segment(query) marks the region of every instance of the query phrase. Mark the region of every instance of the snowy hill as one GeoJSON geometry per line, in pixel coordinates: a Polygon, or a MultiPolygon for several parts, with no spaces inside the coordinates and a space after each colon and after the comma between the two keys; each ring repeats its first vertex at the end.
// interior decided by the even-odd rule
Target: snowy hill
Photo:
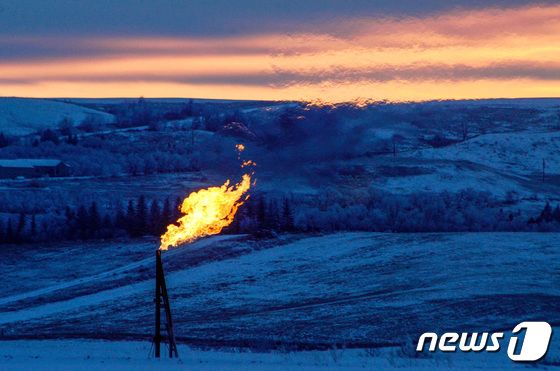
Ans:
{"type": "Polygon", "coordinates": [[[465,160],[491,166],[503,171],[525,175],[540,174],[543,160],[547,163],[546,169],[547,173],[560,174],[560,166],[560,131],[554,132],[538,132],[524,131],[516,133],[501,133],[482,135],[458,144],[442,148],[421,150],[416,152],[417,156],[428,159],[465,160]]]}
{"type": "MultiPolygon", "coordinates": [[[[166,252],[163,257],[178,339],[193,345],[212,346],[243,344],[263,349],[280,342],[293,349],[300,347],[324,347],[335,343],[353,347],[377,348],[392,345],[412,354],[409,342],[424,331],[508,329],[522,320],[545,319],[554,325],[560,322],[559,290],[555,273],[560,265],[559,256],[555,244],[559,234],[544,233],[424,234],[342,233],[318,237],[286,236],[278,240],[256,241],[234,236],[219,236],[166,252]],[[519,261],[530,262],[523,266],[523,275],[519,274],[519,261]]],[[[6,280],[13,283],[3,291],[0,300],[0,328],[5,337],[15,339],[22,336],[57,338],[74,337],[149,340],[153,322],[153,251],[156,242],[147,241],[142,243],[81,245],[44,248],[7,253],[0,270],[6,280]]],[[[557,345],[549,355],[557,357],[557,345]]]]}
{"type": "Polygon", "coordinates": [[[420,191],[431,192],[455,192],[469,188],[490,193],[503,200],[512,194],[516,198],[515,207],[536,212],[546,200],[559,201],[560,187],[559,179],[560,169],[560,131],[545,131],[537,129],[527,129],[518,132],[492,133],[478,136],[440,148],[432,148],[412,149],[401,154],[396,158],[385,156],[369,162],[370,173],[378,175],[372,184],[395,193],[408,194],[420,191]],[[543,161],[545,165],[545,181],[542,180],[543,161]],[[392,173],[386,169],[394,169],[392,173]]]}
{"type": "Polygon", "coordinates": [[[113,116],[104,112],[99,111],[79,106],[74,104],[44,99],[0,97],[0,131],[10,135],[26,135],[48,128],[56,128],[58,123],[64,118],[70,118],[76,125],[89,115],[93,115],[98,116],[103,122],[113,122],[113,116]]]}

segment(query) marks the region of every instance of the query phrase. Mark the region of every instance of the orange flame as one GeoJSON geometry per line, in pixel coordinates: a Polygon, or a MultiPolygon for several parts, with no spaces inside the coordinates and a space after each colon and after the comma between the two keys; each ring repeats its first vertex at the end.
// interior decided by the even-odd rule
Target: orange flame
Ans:
{"type": "Polygon", "coordinates": [[[169,247],[191,242],[199,238],[220,233],[222,229],[231,224],[238,209],[249,197],[241,198],[249,189],[251,185],[251,175],[244,174],[241,182],[231,187],[229,179],[221,187],[212,187],[191,193],[183,202],[180,209],[184,215],[177,221],[178,225],[174,224],[169,225],[165,234],[161,236],[161,241],[160,250],[167,250],[169,247]]]}
{"type": "MultiPolygon", "coordinates": [[[[167,230],[161,237],[161,241],[160,250],[166,250],[170,247],[185,243],[192,242],[199,238],[220,233],[223,229],[232,223],[239,207],[248,199],[249,195],[244,196],[251,186],[251,174],[244,174],[240,183],[230,186],[230,182],[228,179],[221,187],[212,187],[193,192],[183,201],[180,210],[184,215],[177,220],[177,224],[172,224],[168,225],[167,230]]],[[[249,160],[243,162],[241,166],[243,168],[247,166],[257,166],[253,161],[249,160]]],[[[242,144],[237,144],[236,147],[239,155],[246,147],[242,144]]]]}
{"type": "Polygon", "coordinates": [[[241,165],[242,168],[249,166],[256,166],[256,163],[255,162],[251,160],[246,160],[248,161],[244,161],[241,165]]]}

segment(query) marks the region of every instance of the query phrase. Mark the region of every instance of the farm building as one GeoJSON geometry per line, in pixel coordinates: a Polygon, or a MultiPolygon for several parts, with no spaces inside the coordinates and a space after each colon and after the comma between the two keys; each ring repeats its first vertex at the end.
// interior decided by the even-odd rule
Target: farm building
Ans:
{"type": "Polygon", "coordinates": [[[0,179],[13,179],[21,177],[27,178],[42,177],[62,177],[70,175],[70,166],[60,160],[52,159],[9,159],[11,160],[0,159],[0,179]]]}

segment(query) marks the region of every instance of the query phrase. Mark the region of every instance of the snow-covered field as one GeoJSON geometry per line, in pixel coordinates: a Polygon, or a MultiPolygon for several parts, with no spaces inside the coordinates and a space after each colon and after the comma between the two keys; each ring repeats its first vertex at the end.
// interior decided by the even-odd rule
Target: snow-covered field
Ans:
{"type": "Polygon", "coordinates": [[[203,371],[232,370],[365,370],[399,369],[404,370],[446,370],[450,369],[471,370],[475,369],[496,370],[534,367],[509,361],[505,355],[500,353],[439,355],[435,357],[415,358],[407,356],[398,348],[368,349],[334,349],[319,351],[281,352],[277,351],[258,353],[236,349],[228,350],[207,350],[193,349],[183,345],[178,345],[179,359],[153,358],[153,350],[148,342],[114,342],[87,340],[63,340],[0,341],[0,368],[14,371],[59,370],[77,371],[84,370],[159,370],[163,368],[167,370],[198,370],[203,371]]]}
{"type": "MultiPolygon", "coordinates": [[[[558,233],[385,234],[381,233],[341,233],[322,236],[283,236],[276,240],[255,241],[243,236],[222,236],[205,239],[191,245],[165,252],[163,256],[178,340],[182,344],[207,348],[235,347],[252,350],[256,356],[225,352],[182,351],[184,365],[204,359],[210,362],[222,362],[269,369],[282,360],[279,366],[302,365],[312,369],[324,366],[339,367],[346,358],[351,368],[396,363],[403,366],[432,368],[440,362],[463,362],[460,356],[416,358],[413,345],[422,332],[511,330],[515,324],[525,320],[545,320],[554,325],[560,324],[560,253],[557,247],[558,233]],[[336,345],[353,349],[308,353],[289,353],[295,349],[330,348],[336,345]],[[259,354],[272,350],[279,353],[259,354]]],[[[0,330],[6,340],[83,338],[145,341],[141,343],[86,342],[64,356],[48,349],[68,349],[63,341],[0,343],[0,361],[8,360],[17,344],[32,347],[29,353],[12,358],[24,368],[27,354],[50,358],[63,362],[90,357],[93,363],[113,357],[119,366],[134,368],[138,361],[149,367],[153,362],[144,363],[148,356],[153,317],[153,256],[156,240],[130,243],[105,243],[36,247],[6,252],[0,267],[6,285],[0,298],[0,330]],[[113,353],[123,346],[124,361],[113,353]],[[112,353],[98,355],[104,349],[112,353]]],[[[465,362],[500,362],[511,363],[505,354],[500,357],[469,357],[465,362]]],[[[558,362],[558,338],[545,360],[549,364],[558,362]]]]}
{"type": "Polygon", "coordinates": [[[89,115],[97,116],[101,121],[108,122],[114,121],[112,115],[73,104],[44,99],[18,98],[8,98],[0,97],[0,129],[4,134],[13,135],[25,135],[49,128],[56,129],[59,122],[65,118],[71,119],[76,125],[89,115]]]}
{"type": "Polygon", "coordinates": [[[421,150],[414,154],[419,157],[428,159],[465,160],[493,167],[509,173],[526,175],[539,174],[542,170],[542,163],[545,159],[545,168],[548,173],[556,174],[560,173],[560,164],[557,160],[560,156],[560,132],[528,132],[491,134],[483,135],[455,145],[442,148],[421,150]]]}

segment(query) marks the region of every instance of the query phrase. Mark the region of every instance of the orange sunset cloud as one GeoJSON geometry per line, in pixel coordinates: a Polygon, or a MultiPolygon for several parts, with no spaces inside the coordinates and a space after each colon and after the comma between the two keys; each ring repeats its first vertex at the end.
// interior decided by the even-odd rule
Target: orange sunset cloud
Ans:
{"type": "Polygon", "coordinates": [[[47,97],[101,97],[132,96],[291,100],[296,99],[334,101],[346,101],[360,97],[400,101],[440,99],[559,96],[560,85],[560,6],[543,5],[501,9],[455,10],[431,15],[401,18],[389,17],[344,19],[333,23],[319,25],[316,30],[291,34],[270,32],[265,34],[222,37],[70,37],[66,38],[40,37],[0,38],[0,45],[16,45],[26,48],[67,49],[63,52],[43,57],[17,57],[0,60],[0,95],[47,97]]]}

